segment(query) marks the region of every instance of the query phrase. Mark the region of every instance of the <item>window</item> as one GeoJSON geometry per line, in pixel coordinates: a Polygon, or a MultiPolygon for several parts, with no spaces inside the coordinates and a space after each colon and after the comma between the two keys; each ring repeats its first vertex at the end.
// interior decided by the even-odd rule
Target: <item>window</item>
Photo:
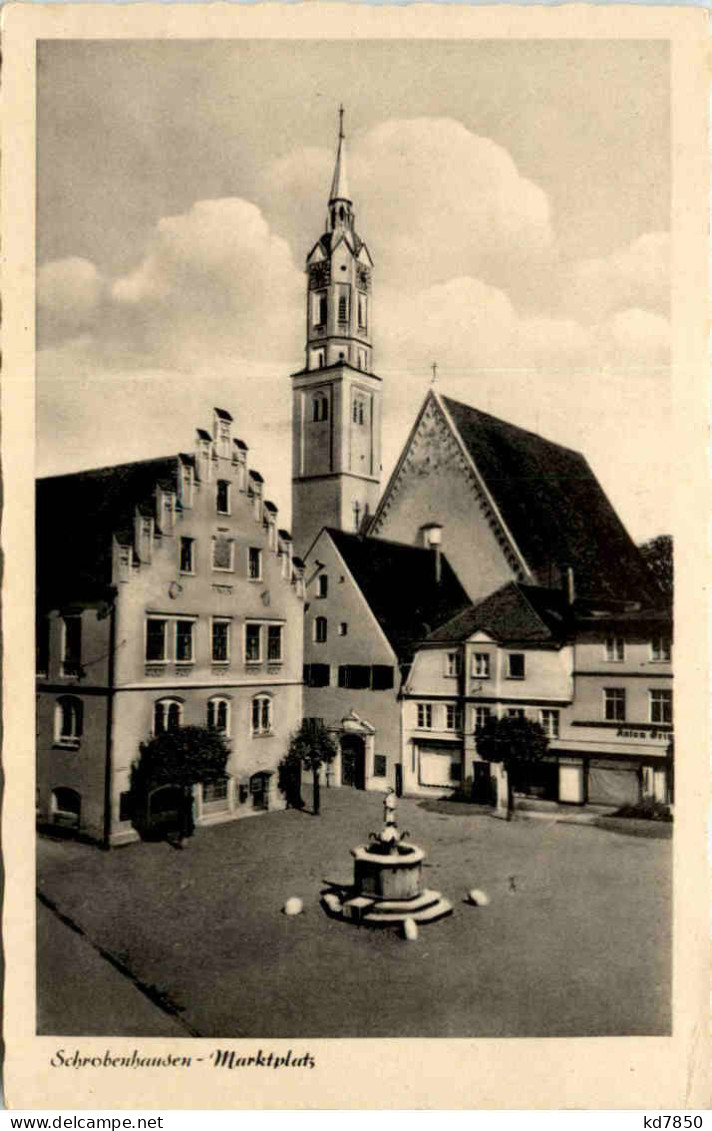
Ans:
{"type": "Polygon", "coordinates": [[[460,652],[447,652],[445,658],[445,674],[450,677],[457,677],[460,673],[460,652]]]}
{"type": "Polygon", "coordinates": [[[157,735],[178,729],[182,725],[183,705],[181,701],[173,699],[163,699],[155,702],[153,720],[153,734],[157,735]]]}
{"type": "Polygon", "coordinates": [[[461,730],[461,713],[459,707],[454,704],[446,704],[445,713],[445,728],[448,730],[461,730]]]}
{"type": "Polygon", "coordinates": [[[202,783],[202,799],[204,804],[215,802],[223,802],[227,800],[228,792],[228,785],[227,778],[221,778],[215,781],[207,782],[202,783]]]}
{"type": "Polygon", "coordinates": [[[524,708],[507,708],[507,718],[525,719],[525,712],[524,708]]]}
{"type": "MultiPolygon", "coordinates": [[[[328,420],[329,410],[328,400],[325,394],[317,394],[312,401],[312,421],[319,422],[328,420]]],[[[322,350],[319,354],[320,363],[320,367],[323,367],[323,362],[324,356],[322,350]]]]}
{"type": "Polygon", "coordinates": [[[545,709],[541,711],[541,724],[547,737],[552,738],[559,738],[559,711],[552,709],[545,709]]]}
{"type": "Polygon", "coordinates": [[[460,761],[451,761],[450,766],[450,781],[461,782],[462,780],[462,765],[460,761]]]}
{"type": "Polygon", "coordinates": [[[365,665],[340,665],[338,669],[338,686],[342,688],[361,689],[365,689],[370,687],[371,679],[371,670],[369,666],[365,665]]]}
{"type": "Polygon", "coordinates": [[[192,465],[183,464],[181,467],[181,503],[184,508],[188,508],[192,507],[193,497],[194,474],[192,465]]]}
{"type": "Polygon", "coordinates": [[[346,636],[348,633],[348,622],[340,622],[338,626],[338,635],[342,636],[346,636]]]}
{"type": "Polygon", "coordinates": [[[672,724],[672,690],[664,689],[654,689],[649,691],[650,699],[650,722],[660,724],[672,724]]]}
{"type": "Polygon", "coordinates": [[[474,712],[474,728],[476,732],[482,729],[491,716],[491,708],[486,706],[476,706],[474,712]]]}
{"type": "Polygon", "coordinates": [[[314,619],[314,641],[318,643],[325,643],[327,640],[327,618],[319,616],[314,619]]]}
{"type": "Polygon", "coordinates": [[[432,704],[417,703],[417,727],[420,729],[432,729],[432,704]]]}
{"type": "Polygon", "coordinates": [[[607,721],[625,721],[626,715],[626,693],[624,688],[604,688],[604,716],[607,721]]]}
{"type": "Polygon", "coordinates": [[[63,617],[62,675],[80,675],[81,663],[81,618],[78,614],[63,617]]]}
{"type": "Polygon", "coordinates": [[[162,530],[166,532],[173,530],[175,523],[176,500],[174,493],[165,493],[161,492],[161,514],[162,512],[161,526],[162,530]]]}
{"type": "Polygon", "coordinates": [[[394,670],[392,666],[388,665],[373,665],[371,672],[371,686],[373,690],[391,690],[394,686],[394,670]]]}
{"type": "Polygon", "coordinates": [[[671,659],[671,642],[669,637],[661,636],[653,639],[651,643],[651,658],[653,662],[669,662],[671,659]]]}
{"type": "Polygon", "coordinates": [[[220,697],[215,697],[208,700],[207,711],[207,725],[209,729],[219,732],[225,736],[229,736],[230,732],[230,703],[228,699],[220,697]]]}
{"type": "Polygon", "coordinates": [[[348,321],[348,296],[344,293],[340,293],[338,300],[338,320],[343,323],[348,321]]]}
{"type": "Polygon", "coordinates": [[[192,663],[194,659],[193,636],[194,622],[191,620],[182,620],[178,619],[175,623],[175,659],[176,663],[192,663]]]}
{"type": "Polygon", "coordinates": [[[217,514],[230,515],[230,482],[225,480],[218,480],[217,484],[216,501],[217,514]]]}
{"type": "Polygon", "coordinates": [[[283,657],[283,626],[271,624],[267,626],[267,660],[271,663],[277,663],[282,661],[283,657]]]}
{"type": "Polygon", "coordinates": [[[352,415],[353,423],[364,425],[365,407],[365,403],[362,397],[358,397],[354,399],[352,409],[352,415]]]}
{"type": "Polygon", "coordinates": [[[211,657],[213,663],[228,663],[230,659],[230,620],[225,620],[213,619],[211,629],[211,657]]]}
{"type": "Polygon", "coordinates": [[[261,661],[261,625],[248,623],[245,627],[245,659],[247,663],[257,663],[261,661]]]}
{"type": "Polygon", "coordinates": [[[330,665],[326,664],[306,664],[303,669],[303,680],[306,686],[311,687],[328,687],[330,684],[330,665]]]}
{"type": "Polygon", "coordinates": [[[167,623],[166,619],[148,617],[146,624],[146,662],[163,662],[167,660],[166,649],[166,641],[167,635],[166,631],[167,623]]]}
{"type": "Polygon", "coordinates": [[[268,734],[272,732],[272,699],[268,696],[257,696],[252,701],[251,723],[253,735],[268,734]]]}
{"type": "Polygon", "coordinates": [[[358,298],[358,324],[360,330],[367,330],[367,300],[365,295],[359,293],[358,298]]]}
{"type": "Polygon", "coordinates": [[[313,326],[325,326],[327,319],[327,295],[325,291],[314,292],[312,304],[312,318],[313,326]]]}
{"type": "Polygon", "coordinates": [[[194,574],[194,539],[187,537],[181,537],[180,542],[180,572],[190,574],[194,574]]]}
{"type": "Polygon", "coordinates": [[[622,638],[614,636],[609,636],[605,642],[605,657],[606,661],[623,661],[625,654],[625,644],[622,638]]]}
{"type": "Polygon", "coordinates": [[[525,679],[525,656],[521,653],[510,653],[508,656],[508,679],[525,679]]]}
{"type": "Polygon", "coordinates": [[[262,579],[262,550],[257,547],[250,547],[248,553],[248,575],[249,579],[258,581],[262,579]]]}
{"type": "Polygon", "coordinates": [[[477,678],[490,678],[490,655],[486,653],[475,652],[473,655],[472,668],[472,674],[477,678]]]}
{"type": "Polygon", "coordinates": [[[234,541],[224,532],[220,532],[213,537],[213,569],[217,571],[227,571],[232,572],[234,569],[234,541]]]}
{"type": "Polygon", "coordinates": [[[57,699],[55,710],[55,742],[59,745],[71,747],[77,747],[82,734],[83,726],[83,704],[81,700],[73,696],[62,696],[57,699]]]}
{"type": "Polygon", "coordinates": [[[374,754],[373,772],[373,776],[383,778],[387,777],[387,756],[379,754],[374,754]]]}
{"type": "Polygon", "coordinates": [[[326,598],[328,595],[328,575],[321,573],[317,579],[317,598],[326,598]]]}

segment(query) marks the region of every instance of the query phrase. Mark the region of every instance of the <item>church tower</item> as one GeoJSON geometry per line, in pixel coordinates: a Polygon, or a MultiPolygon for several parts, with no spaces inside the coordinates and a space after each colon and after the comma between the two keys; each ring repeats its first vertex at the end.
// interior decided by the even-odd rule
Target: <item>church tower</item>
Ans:
{"type": "Polygon", "coordinates": [[[340,107],[338,147],[327,212],[326,229],[307,257],[306,346],[305,368],[293,375],[293,444],[292,529],[298,555],[306,552],[323,525],[354,532],[363,529],[369,516],[375,511],[380,491],[381,451],[381,379],[372,372],[372,260],[365,243],[356,232],[353,207],[347,179],[343,111],[340,107]]]}

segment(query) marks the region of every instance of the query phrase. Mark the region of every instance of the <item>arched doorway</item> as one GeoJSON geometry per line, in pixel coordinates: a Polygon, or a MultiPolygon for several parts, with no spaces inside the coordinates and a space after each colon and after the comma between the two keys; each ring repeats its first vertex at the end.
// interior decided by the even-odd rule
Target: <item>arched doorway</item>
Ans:
{"type": "Polygon", "coordinates": [[[352,733],[341,734],[340,740],[341,758],[341,779],[342,785],[362,790],[365,789],[366,765],[365,743],[362,736],[352,733]]]}

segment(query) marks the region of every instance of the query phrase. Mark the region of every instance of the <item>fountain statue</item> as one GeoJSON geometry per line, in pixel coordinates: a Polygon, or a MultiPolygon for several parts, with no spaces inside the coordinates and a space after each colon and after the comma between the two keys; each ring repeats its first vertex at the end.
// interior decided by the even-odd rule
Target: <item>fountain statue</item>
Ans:
{"type": "Polygon", "coordinates": [[[354,884],[347,888],[339,888],[340,894],[334,892],[335,884],[324,896],[324,906],[333,916],[371,925],[400,925],[408,918],[420,923],[433,922],[452,913],[452,905],[437,892],[424,888],[422,882],[422,866],[426,853],[419,846],[403,842],[410,834],[398,829],[396,814],[397,801],[393,790],[389,789],[384,799],[384,825],[380,832],[370,834],[370,843],[352,848],[351,853],[354,858],[354,884]]]}

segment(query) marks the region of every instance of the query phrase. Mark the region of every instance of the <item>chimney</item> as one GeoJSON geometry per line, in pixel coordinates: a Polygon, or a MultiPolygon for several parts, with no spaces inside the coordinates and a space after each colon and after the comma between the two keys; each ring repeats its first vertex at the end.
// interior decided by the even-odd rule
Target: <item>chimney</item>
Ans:
{"type": "Polygon", "coordinates": [[[441,548],[443,526],[439,523],[428,523],[420,527],[422,534],[424,546],[433,550],[435,557],[435,580],[437,585],[441,583],[442,571],[441,548]]]}

